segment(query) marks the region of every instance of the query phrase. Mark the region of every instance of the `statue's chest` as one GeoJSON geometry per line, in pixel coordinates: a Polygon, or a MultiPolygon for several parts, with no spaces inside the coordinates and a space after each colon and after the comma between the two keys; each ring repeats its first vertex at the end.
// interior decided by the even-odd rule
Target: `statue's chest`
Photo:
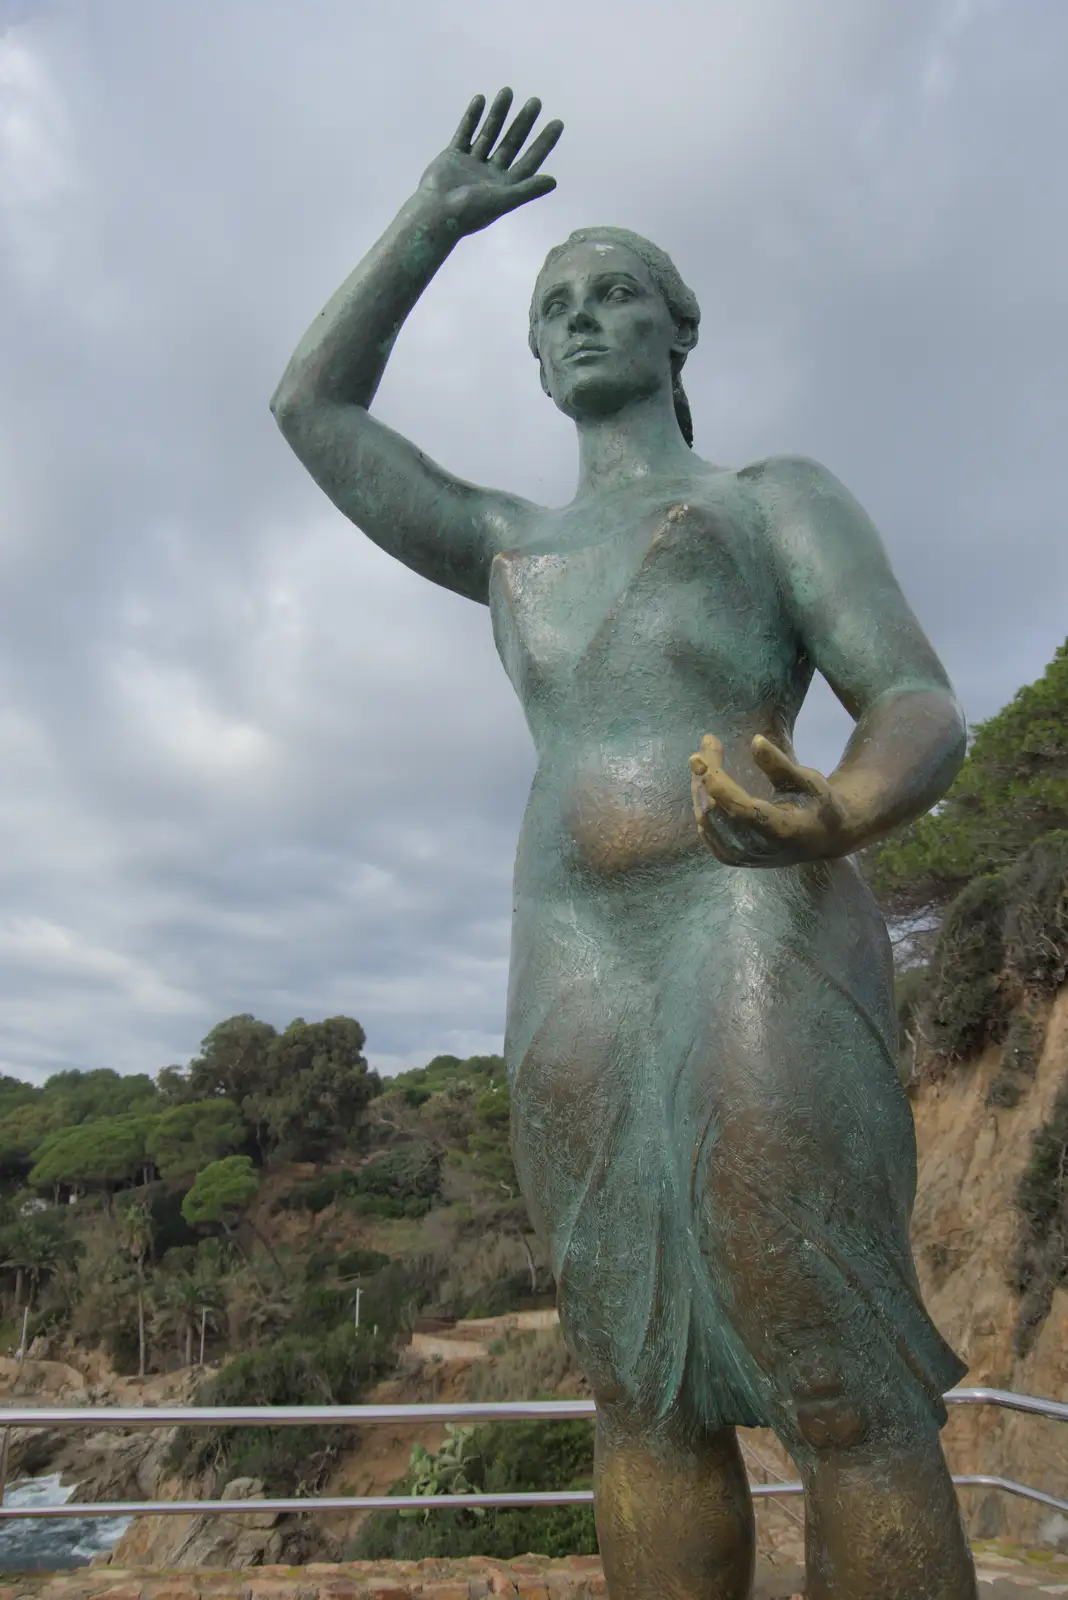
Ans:
{"type": "Polygon", "coordinates": [[[738,517],[683,502],[594,539],[535,543],[496,557],[491,577],[490,602],[497,648],[513,684],[526,707],[545,694],[571,695],[608,677],[617,682],[636,673],[646,677],[689,662],[708,666],[719,652],[736,652],[739,621],[751,626],[755,611],[766,611],[773,600],[772,587],[751,528],[738,517]]]}

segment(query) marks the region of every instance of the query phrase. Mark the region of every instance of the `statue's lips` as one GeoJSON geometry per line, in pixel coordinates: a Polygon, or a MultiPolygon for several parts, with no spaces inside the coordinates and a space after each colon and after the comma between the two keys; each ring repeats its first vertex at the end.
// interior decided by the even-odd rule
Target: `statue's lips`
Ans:
{"type": "Polygon", "coordinates": [[[565,353],[563,360],[568,362],[580,360],[584,357],[598,356],[610,353],[607,347],[598,345],[584,345],[573,348],[565,353]]]}

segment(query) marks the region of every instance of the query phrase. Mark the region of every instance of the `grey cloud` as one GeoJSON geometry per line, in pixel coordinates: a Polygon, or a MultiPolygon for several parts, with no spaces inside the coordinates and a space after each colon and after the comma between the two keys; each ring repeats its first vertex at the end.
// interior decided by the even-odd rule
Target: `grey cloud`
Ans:
{"type": "MultiPolygon", "coordinates": [[[[974,718],[988,714],[1042,667],[1064,635],[1065,220],[1056,203],[1067,118],[1059,79],[1068,15],[1037,2],[854,0],[573,4],[549,0],[510,24],[489,4],[398,6],[337,0],[190,0],[167,7],[97,0],[0,11],[0,298],[5,361],[0,390],[0,747],[6,782],[0,800],[0,1068],[37,1075],[73,1063],[150,1070],[192,1054],[207,1027],[237,1009],[284,1021],[345,1009],[367,1026],[371,1059],[392,1068],[444,1049],[490,1049],[502,1030],[512,849],[533,764],[525,729],[494,655],[485,611],[427,586],[368,546],[323,500],[278,439],[266,403],[295,339],[446,141],[470,93],[510,81],[568,123],[552,165],[559,191],[457,251],[405,329],[379,399],[380,414],[456,472],[554,503],[569,497],[575,455],[568,427],[543,398],[525,342],[527,296],[545,251],[573,227],[601,219],[641,229],[669,248],[704,304],[701,344],[686,372],[701,453],[728,463],[793,449],[820,457],[848,483],[882,527],[899,572],[974,718]]],[[[806,760],[833,765],[849,725],[822,689],[803,713],[799,743],[806,760]]]]}

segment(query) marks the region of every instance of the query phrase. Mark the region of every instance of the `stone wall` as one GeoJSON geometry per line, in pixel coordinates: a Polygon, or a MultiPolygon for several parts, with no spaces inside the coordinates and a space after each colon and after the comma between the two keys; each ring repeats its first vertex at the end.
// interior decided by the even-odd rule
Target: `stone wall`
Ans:
{"type": "MultiPolygon", "coordinates": [[[[525,1600],[601,1600],[607,1593],[599,1557],[580,1557],[558,1560],[530,1556],[508,1562],[477,1558],[456,1561],[432,1560],[419,1563],[384,1563],[312,1564],[301,1567],[265,1566],[236,1571],[181,1569],[167,1571],[106,1567],[16,1580],[0,1590],[0,1600],[372,1600],[491,1600],[492,1596],[525,1600]]],[[[760,1571],[753,1600],[803,1600],[800,1570],[760,1571]]]]}
{"type": "MultiPolygon", "coordinates": [[[[524,1600],[608,1600],[604,1578],[598,1557],[573,1557],[562,1561],[529,1556],[507,1562],[483,1559],[413,1563],[310,1564],[302,1567],[266,1566],[236,1570],[174,1569],[166,1571],[108,1566],[84,1568],[68,1573],[14,1578],[0,1588],[0,1600],[491,1600],[497,1597],[524,1600]]],[[[1068,1557],[989,1541],[974,1546],[981,1600],[1006,1600],[1050,1594],[1068,1596],[1068,1557]]],[[[781,1567],[759,1563],[752,1600],[804,1600],[803,1572],[797,1566],[781,1567]]]]}

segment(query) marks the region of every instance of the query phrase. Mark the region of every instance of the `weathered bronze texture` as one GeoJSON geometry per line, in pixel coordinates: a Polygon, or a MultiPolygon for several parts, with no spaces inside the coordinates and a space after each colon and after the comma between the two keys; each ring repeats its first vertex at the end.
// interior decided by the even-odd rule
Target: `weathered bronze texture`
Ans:
{"type": "Polygon", "coordinates": [[[577,427],[581,471],[572,503],[556,510],[457,481],[368,413],[405,316],[458,241],[555,186],[540,170],[562,130],[555,122],[531,139],[541,106],[531,100],[507,126],[510,93],[472,102],[451,145],[298,346],[272,403],[285,438],[334,503],[374,541],[418,572],[489,607],[497,646],[528,720],[539,760],[518,847],[506,1045],[516,1161],[532,1217],[550,1252],[565,1333],[598,1398],[597,1519],[612,1600],[746,1596],[753,1580],[753,1519],[733,1427],[770,1425],[791,1452],[806,1486],[809,1596],[967,1600],[977,1587],[940,1440],[944,1393],[965,1371],[925,1313],[909,1246],[916,1155],[911,1113],[899,1081],[891,958],[884,923],[850,855],[934,805],[953,779],[965,751],[965,722],[945,673],[901,593],[874,527],[840,482],[812,460],[779,456],[733,471],[696,456],[681,371],[698,338],[698,303],[661,250],[622,229],[583,229],[550,255],[535,284],[529,328],[544,390],[577,427]],[[790,735],[815,671],[825,676],[857,725],[840,764],[828,779],[796,764],[790,735]]]}

